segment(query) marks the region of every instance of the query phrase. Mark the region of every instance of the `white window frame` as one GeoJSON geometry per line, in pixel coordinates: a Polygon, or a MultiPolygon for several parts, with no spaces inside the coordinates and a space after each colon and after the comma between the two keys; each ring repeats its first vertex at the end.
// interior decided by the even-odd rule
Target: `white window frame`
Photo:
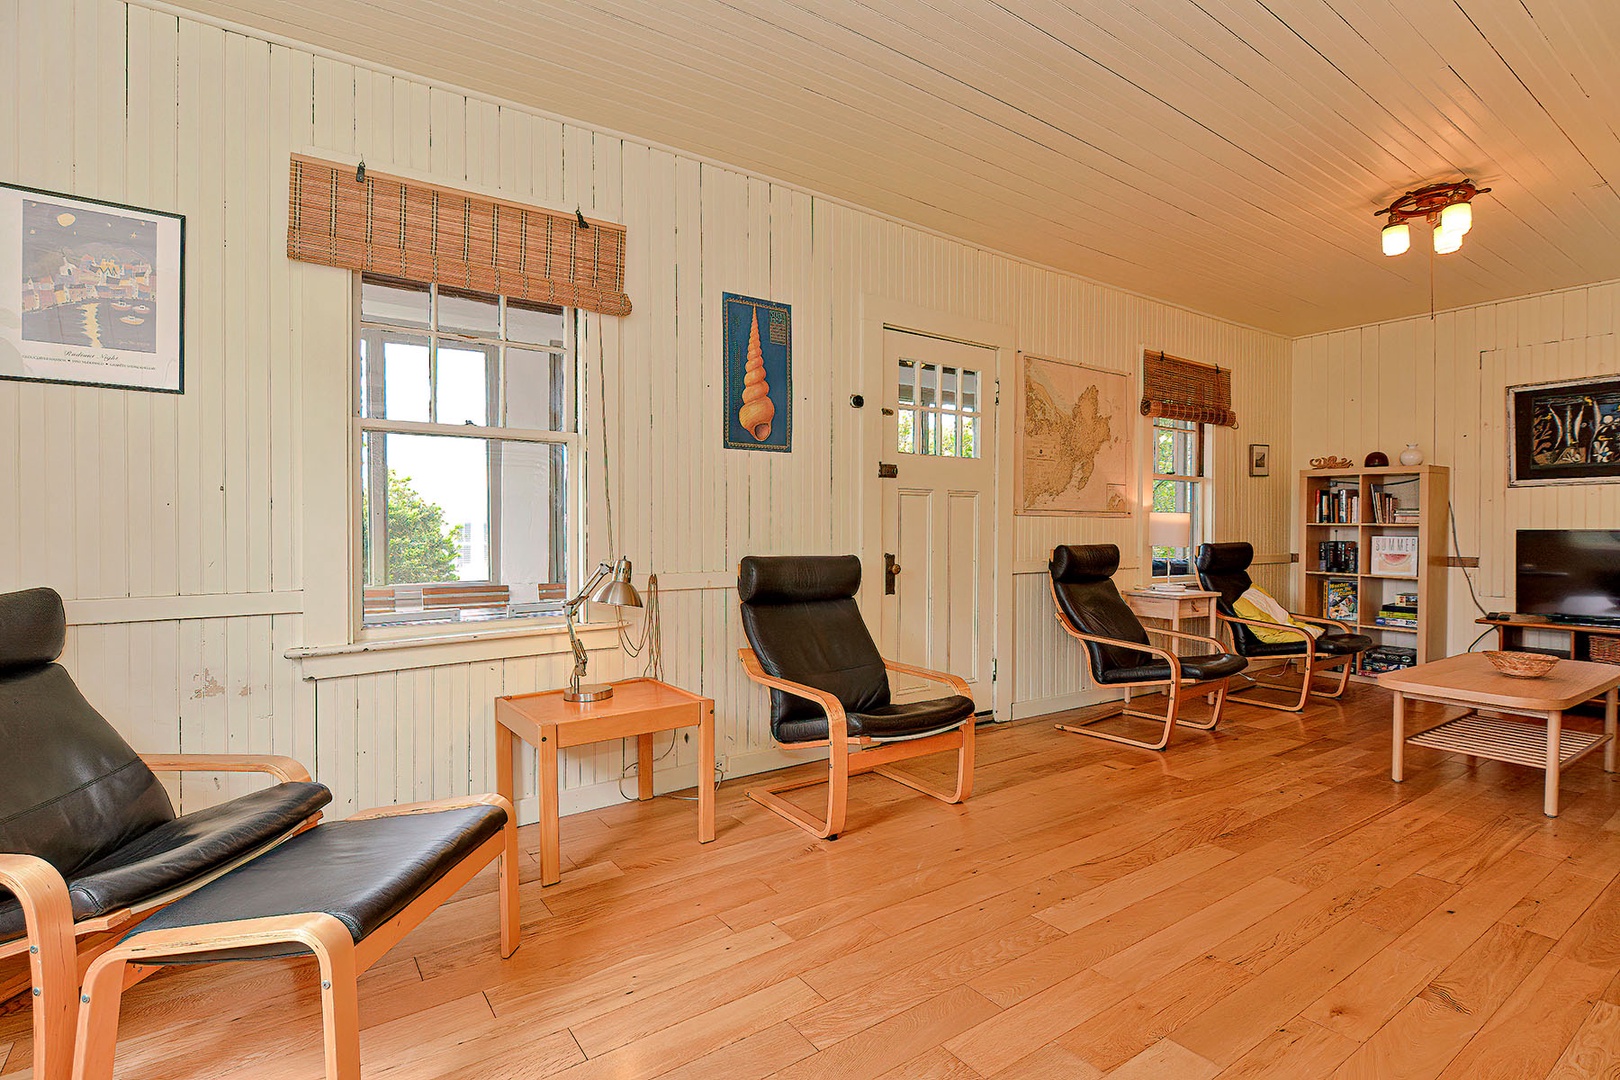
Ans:
{"type": "Polygon", "coordinates": [[[1213,472],[1213,425],[1197,422],[1200,475],[1157,472],[1157,434],[1159,417],[1144,417],[1145,444],[1142,503],[1146,511],[1142,525],[1144,562],[1142,576],[1144,581],[1197,581],[1197,574],[1193,564],[1199,544],[1209,542],[1212,531],[1216,491],[1213,472]],[[1151,538],[1150,516],[1153,512],[1155,489],[1158,481],[1176,481],[1191,485],[1197,489],[1197,512],[1193,515],[1187,574],[1156,576],[1153,571],[1154,549],[1151,538]]]}
{"type": "MultiPolygon", "coordinates": [[[[366,395],[359,347],[367,332],[378,330],[427,339],[432,357],[439,341],[497,347],[497,369],[488,376],[495,385],[490,400],[497,416],[504,415],[504,378],[505,350],[509,346],[532,352],[558,352],[553,347],[506,339],[506,296],[499,297],[499,325],[495,337],[438,330],[431,318],[429,327],[366,320],[363,316],[362,290],[365,273],[353,272],[352,279],[350,450],[352,506],[349,601],[351,642],[385,641],[438,636],[471,630],[488,632],[513,631],[561,626],[562,614],[550,612],[488,620],[472,624],[445,620],[366,626],[364,614],[365,566],[360,523],[369,512],[365,499],[362,439],[368,433],[421,434],[567,446],[565,593],[571,596],[580,581],[585,558],[584,438],[580,431],[583,412],[584,379],[579,376],[583,312],[566,306],[563,354],[570,371],[568,393],[571,430],[567,431],[383,419],[361,415],[366,395]]],[[[489,513],[491,580],[498,580],[499,500],[493,485],[489,513]]],[[[435,312],[439,285],[431,285],[429,291],[435,312]]]]}

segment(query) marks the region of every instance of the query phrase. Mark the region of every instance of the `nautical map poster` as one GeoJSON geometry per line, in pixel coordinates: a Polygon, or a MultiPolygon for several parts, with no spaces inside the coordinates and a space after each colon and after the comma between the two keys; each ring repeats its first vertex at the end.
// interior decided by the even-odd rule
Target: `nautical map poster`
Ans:
{"type": "Polygon", "coordinates": [[[1016,485],[1018,514],[1070,514],[1124,516],[1130,514],[1130,426],[1135,413],[1128,375],[1024,354],[1021,358],[1021,378],[1017,420],[1016,485]]]}
{"type": "Polygon", "coordinates": [[[0,378],[80,384],[183,393],[183,216],[0,184],[0,378]]]}

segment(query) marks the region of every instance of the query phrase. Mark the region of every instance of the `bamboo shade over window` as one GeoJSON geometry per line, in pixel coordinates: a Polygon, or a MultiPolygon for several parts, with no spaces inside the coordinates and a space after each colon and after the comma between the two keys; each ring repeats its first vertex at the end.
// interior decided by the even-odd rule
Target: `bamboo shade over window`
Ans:
{"type": "Polygon", "coordinates": [[[1144,353],[1142,415],[1236,427],[1237,419],[1231,404],[1231,371],[1160,353],[1144,353]]]}
{"type": "Polygon", "coordinates": [[[624,291],[625,229],[622,225],[593,221],[581,229],[576,216],[368,171],[358,180],[354,167],[293,154],[291,166],[288,254],[291,259],[589,310],[618,317],[630,313],[631,303],[624,291]]]}

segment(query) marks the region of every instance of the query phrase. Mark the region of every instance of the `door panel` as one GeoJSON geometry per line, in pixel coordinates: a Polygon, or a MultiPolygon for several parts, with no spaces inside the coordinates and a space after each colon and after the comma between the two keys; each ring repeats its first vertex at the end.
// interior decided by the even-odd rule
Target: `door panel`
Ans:
{"type": "MultiPolygon", "coordinates": [[[[884,552],[894,554],[900,566],[893,595],[883,595],[880,646],[885,654],[901,661],[952,673],[968,681],[980,710],[993,708],[992,663],[994,609],[995,359],[995,350],[887,328],[884,332],[885,389],[881,461],[897,464],[898,476],[881,480],[884,552]]],[[[901,676],[891,680],[897,698],[938,695],[939,685],[901,676]]]]}

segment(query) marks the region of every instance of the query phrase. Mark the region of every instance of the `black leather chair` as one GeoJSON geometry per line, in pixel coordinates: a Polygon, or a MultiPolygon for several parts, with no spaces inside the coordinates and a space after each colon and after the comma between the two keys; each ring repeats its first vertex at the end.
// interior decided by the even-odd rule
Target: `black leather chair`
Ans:
{"type": "Polygon", "coordinates": [[[1143,625],[1121,596],[1112,579],[1119,565],[1119,549],[1113,544],[1055,547],[1048,569],[1057,618],[1063,629],[1085,645],[1093,679],[1099,686],[1163,688],[1168,700],[1163,715],[1131,709],[1127,703],[1077,725],[1059,724],[1058,729],[1158,751],[1167,747],[1186,696],[1193,691],[1213,692],[1212,712],[1207,721],[1180,720],[1184,725],[1202,730],[1213,730],[1220,721],[1227,694],[1228,680],[1246,667],[1246,660],[1223,650],[1217,639],[1143,625]],[[1163,729],[1155,742],[1090,728],[1093,724],[1122,714],[1163,723],[1163,729]],[[1149,634],[1210,645],[1211,652],[1183,655],[1150,643],[1149,634]]]}
{"type": "Polygon", "coordinates": [[[1253,545],[1243,541],[1200,545],[1197,562],[1200,581],[1206,590],[1217,592],[1217,618],[1231,634],[1233,650],[1257,667],[1285,669],[1292,663],[1300,663],[1304,673],[1295,699],[1278,702],[1258,695],[1257,690],[1296,692],[1290,684],[1249,678],[1255,685],[1249,692],[1232,692],[1233,699],[1242,703],[1288,712],[1302,711],[1311,695],[1335,700],[1345,692],[1357,656],[1375,645],[1370,637],[1355,633],[1347,623],[1289,612],[1290,619],[1323,627],[1325,631],[1315,638],[1300,627],[1239,617],[1234,604],[1253,584],[1248,571],[1253,559],[1253,545]],[[1328,691],[1314,690],[1314,680],[1322,673],[1340,669],[1337,685],[1328,691]],[[1273,643],[1264,642],[1254,633],[1257,628],[1288,634],[1289,640],[1273,643]]]}
{"type": "Polygon", "coordinates": [[[294,760],[274,756],[138,755],[79,692],[69,674],[54,662],[65,645],[66,617],[60,596],[42,588],[0,595],[0,769],[0,957],[28,954],[29,975],[0,986],[0,1000],[32,983],[35,1076],[52,1080],[70,1076],[79,965],[110,945],[116,934],[172,901],[314,824],[332,796],[294,760]],[[280,782],[224,804],[177,817],[155,771],[260,771],[280,782]]]}
{"type": "Polygon", "coordinates": [[[746,557],[740,562],[738,584],[743,626],[752,648],[739,650],[739,657],[750,679],[771,689],[771,727],[774,741],[789,749],[828,747],[829,789],[826,819],[819,819],[779,796],[781,792],[822,783],[819,777],[748,790],[748,797],[820,838],[835,839],[844,830],[848,777],[870,770],[949,803],[963,802],[971,793],[974,746],[974,703],[964,679],[882,658],[854,600],[862,577],[857,556],[746,557]],[[934,790],[911,776],[888,768],[892,762],[944,750],[958,751],[957,787],[952,792],[934,790]],[[954,690],[951,696],[905,704],[892,703],[888,675],[891,670],[942,683],[954,690]]]}

